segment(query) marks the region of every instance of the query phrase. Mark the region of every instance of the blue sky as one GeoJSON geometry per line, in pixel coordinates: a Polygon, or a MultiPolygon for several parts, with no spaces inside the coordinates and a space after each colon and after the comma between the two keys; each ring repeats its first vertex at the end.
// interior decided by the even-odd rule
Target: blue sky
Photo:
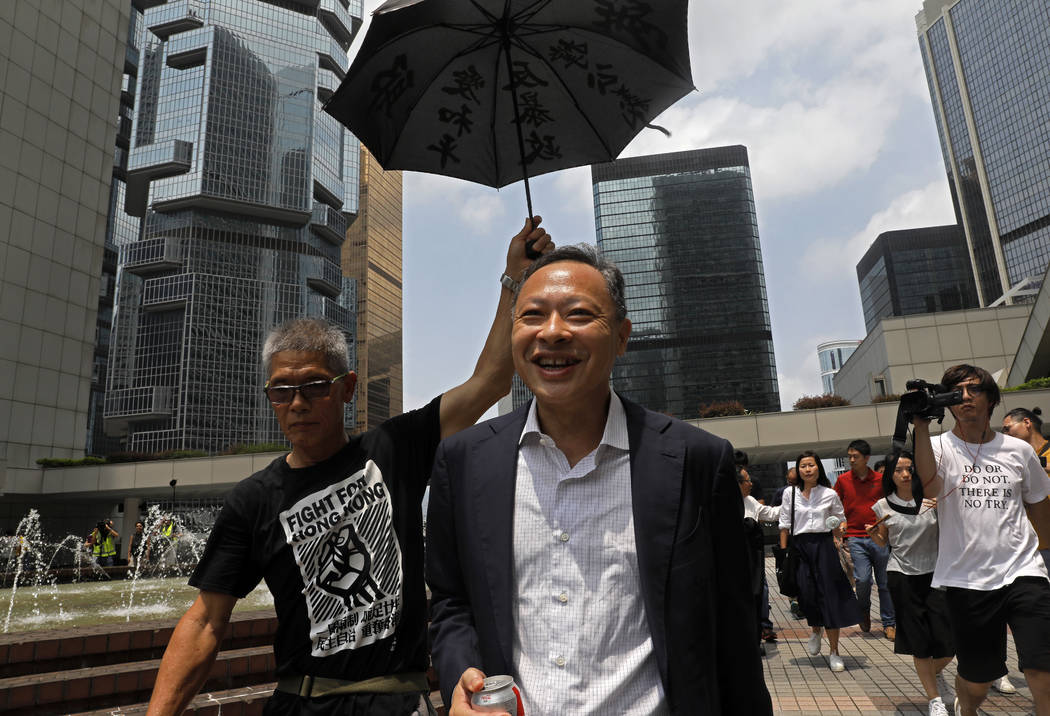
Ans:
{"type": "MultiPolygon", "coordinates": [[[[816,346],[821,341],[865,336],[854,265],[881,231],[955,222],[919,51],[914,19],[920,0],[835,0],[823,3],[775,0],[693,0],[689,25],[693,80],[699,91],[687,96],[655,121],[673,131],[670,140],[655,131],[644,132],[625,150],[623,157],[734,144],[748,147],[763,252],[782,404],[787,408],[801,395],[821,392],[816,346]]],[[[508,239],[521,227],[526,211],[521,183],[497,190],[457,180],[406,172],[404,186],[404,347],[405,409],[416,407],[469,376],[484,340],[498,298],[508,239]]],[[[595,242],[589,168],[584,167],[540,177],[532,181],[533,205],[557,243],[595,242]]],[[[365,0],[366,27],[369,14],[380,2],[365,0]]]]}

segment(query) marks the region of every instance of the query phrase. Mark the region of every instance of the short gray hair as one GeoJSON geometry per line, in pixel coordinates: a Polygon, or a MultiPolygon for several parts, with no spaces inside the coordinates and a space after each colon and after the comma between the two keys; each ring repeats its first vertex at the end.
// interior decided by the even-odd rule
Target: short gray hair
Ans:
{"type": "Polygon", "coordinates": [[[595,246],[582,244],[560,246],[540,257],[526,270],[515,292],[514,299],[515,307],[522,286],[532,275],[545,266],[562,261],[578,262],[592,267],[601,273],[615,308],[616,319],[621,321],[628,315],[625,299],[625,282],[621,271],[613,262],[603,257],[595,246]]]}
{"type": "Polygon", "coordinates": [[[274,354],[285,351],[315,352],[324,354],[329,369],[338,375],[349,372],[348,348],[347,339],[341,329],[323,319],[315,318],[298,318],[286,321],[271,330],[265,341],[262,354],[262,365],[265,376],[269,377],[274,354]]]}

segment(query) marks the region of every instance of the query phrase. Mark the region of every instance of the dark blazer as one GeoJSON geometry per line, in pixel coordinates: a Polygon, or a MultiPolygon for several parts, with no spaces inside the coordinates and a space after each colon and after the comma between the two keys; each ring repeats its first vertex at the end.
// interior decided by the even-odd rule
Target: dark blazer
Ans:
{"type": "MultiPolygon", "coordinates": [[[[771,701],[763,679],[743,520],[742,498],[735,476],[732,446],[726,441],[687,424],[623,400],[629,437],[633,508],[641,588],[659,670],[672,714],[772,714],[771,701]]],[[[527,416],[528,405],[509,414],[474,426],[441,442],[431,478],[427,526],[427,581],[432,592],[431,646],[445,704],[466,667],[478,667],[488,674],[512,674],[512,565],[512,525],[519,438],[527,416]]]]}

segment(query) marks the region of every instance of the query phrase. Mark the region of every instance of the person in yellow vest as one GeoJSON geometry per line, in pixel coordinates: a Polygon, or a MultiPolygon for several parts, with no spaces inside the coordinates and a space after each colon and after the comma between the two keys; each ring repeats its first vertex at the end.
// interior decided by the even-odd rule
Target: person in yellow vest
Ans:
{"type": "Polygon", "coordinates": [[[98,522],[91,535],[92,553],[97,564],[104,567],[113,566],[117,552],[116,541],[119,537],[119,533],[113,528],[113,521],[109,519],[98,522]]]}
{"type": "Polygon", "coordinates": [[[174,566],[177,562],[177,542],[181,535],[177,530],[174,516],[168,515],[163,518],[157,529],[157,537],[150,546],[152,557],[164,567],[174,566]]]}

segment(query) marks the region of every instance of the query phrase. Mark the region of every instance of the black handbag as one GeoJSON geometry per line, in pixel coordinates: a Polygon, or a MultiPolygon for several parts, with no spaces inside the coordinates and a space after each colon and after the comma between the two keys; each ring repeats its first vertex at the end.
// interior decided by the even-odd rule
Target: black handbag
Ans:
{"type": "Polygon", "coordinates": [[[773,549],[775,564],[775,572],[779,590],[782,595],[791,598],[797,597],[800,592],[797,576],[800,556],[793,540],[796,492],[796,488],[792,488],[791,519],[791,526],[786,549],[775,545],[773,549]]]}

